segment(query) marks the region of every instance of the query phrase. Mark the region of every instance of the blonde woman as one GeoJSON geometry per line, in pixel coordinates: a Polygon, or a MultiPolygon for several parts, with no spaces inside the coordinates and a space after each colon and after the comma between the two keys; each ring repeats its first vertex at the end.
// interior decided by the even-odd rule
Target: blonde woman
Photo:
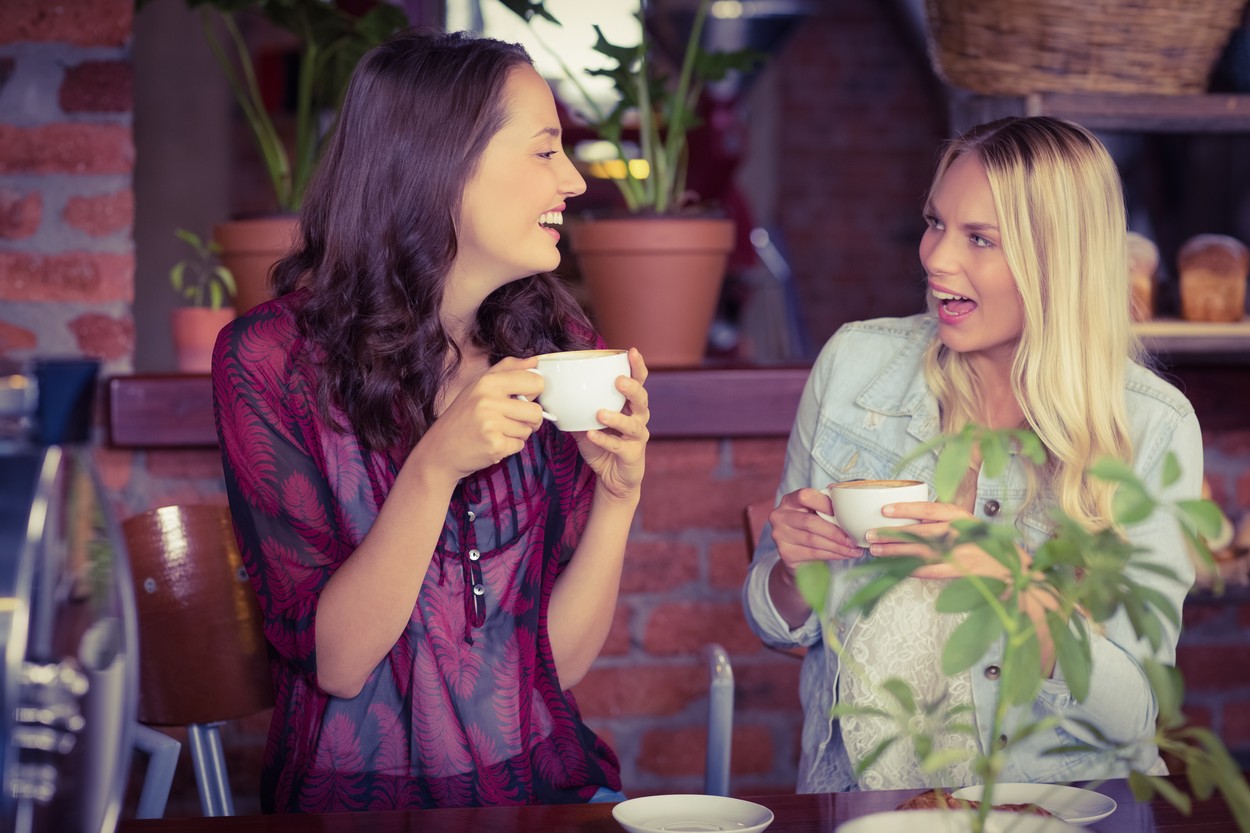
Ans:
{"type": "MultiPolygon", "coordinates": [[[[1009,753],[1001,781],[1055,782],[1126,775],[1127,767],[1164,772],[1152,737],[1157,707],[1138,660],[1148,654],[1121,613],[1092,638],[1093,676],[1088,698],[1075,702],[1042,635],[1043,689],[1031,707],[1033,717],[1058,716],[1058,726],[1028,737],[989,736],[1003,649],[995,647],[967,672],[948,678],[940,670],[940,650],[959,618],[935,612],[933,602],[947,580],[966,570],[990,575],[1000,567],[982,551],[963,558],[959,570],[949,565],[928,566],[890,592],[869,616],[839,616],[831,622],[850,659],[841,664],[822,636],[823,619],[802,600],[793,581],[798,564],[821,559],[835,568],[827,610],[838,610],[846,595],[845,568],[868,556],[920,555],[928,547],[869,534],[870,548],[861,550],[841,527],[818,516],[833,509],[820,489],[832,482],[901,476],[933,483],[934,455],[903,461],[924,441],[972,423],[993,428],[1030,428],[1041,438],[1051,460],[1042,472],[1016,457],[1001,476],[989,478],[974,461],[953,503],[898,503],[886,511],[916,521],[903,529],[927,537],[944,534],[955,519],[1010,520],[1020,528],[1029,553],[1048,539],[1054,507],[1091,527],[1109,523],[1111,489],[1082,475],[1094,460],[1107,455],[1128,462],[1145,482],[1157,486],[1169,450],[1183,462],[1183,477],[1162,493],[1168,499],[1200,496],[1203,445],[1194,411],[1182,394],[1142,366],[1130,324],[1125,210],[1116,165],[1096,137],[1072,123],[1042,117],[1003,119],[975,128],[946,147],[929,192],[920,255],[928,283],[927,314],[846,324],[829,340],[814,365],[790,438],[778,500],[746,581],[744,600],[751,627],[769,645],[810,646],[800,682],[805,714],[798,790],[805,792],[955,785],[977,780],[969,765],[957,765],[934,776],[920,771],[908,744],[896,744],[874,761],[870,753],[894,729],[872,718],[830,720],[834,701],[877,706],[875,683],[895,676],[907,680],[922,697],[970,707],[976,732],[939,737],[939,745],[969,754],[998,744],[1009,753]],[[1129,762],[1100,748],[1108,741],[1136,744],[1129,762]],[[1099,751],[1046,754],[1078,741],[1100,746],[1099,751]],[[857,776],[854,766],[867,759],[872,763],[857,776]]],[[[1165,594],[1179,611],[1193,577],[1181,529],[1172,518],[1154,517],[1125,531],[1142,552],[1133,559],[1134,579],[1165,594]],[[1147,565],[1163,565],[1179,577],[1175,580],[1152,573],[1147,565]]],[[[1167,629],[1157,659],[1174,660],[1177,630],[1167,629]]],[[[1030,596],[1025,605],[1040,622],[1046,599],[1030,596]]]]}

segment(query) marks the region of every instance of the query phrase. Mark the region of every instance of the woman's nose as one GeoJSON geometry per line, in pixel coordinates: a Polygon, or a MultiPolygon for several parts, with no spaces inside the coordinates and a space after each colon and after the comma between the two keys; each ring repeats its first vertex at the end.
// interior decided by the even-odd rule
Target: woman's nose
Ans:
{"type": "Polygon", "coordinates": [[[563,153],[562,157],[566,164],[559,185],[561,193],[571,197],[577,196],[585,192],[587,187],[586,182],[574,164],[570,156],[563,153]]]}
{"type": "Polygon", "coordinates": [[[953,255],[946,235],[939,230],[930,227],[924,232],[919,249],[920,260],[927,274],[940,274],[949,273],[953,270],[952,261],[953,255]]]}

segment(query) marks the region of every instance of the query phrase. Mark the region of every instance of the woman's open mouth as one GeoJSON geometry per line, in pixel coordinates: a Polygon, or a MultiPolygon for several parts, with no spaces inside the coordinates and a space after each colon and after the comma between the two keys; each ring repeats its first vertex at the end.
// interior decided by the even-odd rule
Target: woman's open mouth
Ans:
{"type": "Polygon", "coordinates": [[[931,289],[931,294],[938,303],[939,315],[945,320],[954,320],[964,317],[973,311],[977,306],[976,302],[966,297],[935,289],[931,289]]]}

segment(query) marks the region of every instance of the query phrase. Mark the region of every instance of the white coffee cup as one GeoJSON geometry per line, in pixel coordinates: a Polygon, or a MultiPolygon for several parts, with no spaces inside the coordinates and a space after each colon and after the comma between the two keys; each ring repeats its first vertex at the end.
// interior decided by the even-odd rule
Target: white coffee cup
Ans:
{"type": "Polygon", "coordinates": [[[599,410],[620,411],[625,403],[625,396],[616,387],[617,377],[631,375],[627,350],[616,349],[597,349],[550,353],[539,355],[537,367],[529,370],[542,376],[545,380],[544,391],[536,398],[543,408],[543,416],[564,431],[580,431],[605,428],[595,417],[599,410]]]}
{"type": "Polygon", "coordinates": [[[922,502],[930,500],[928,485],[921,481],[911,480],[854,480],[831,484],[822,491],[831,498],[834,510],[833,517],[820,512],[821,517],[836,523],[852,536],[860,547],[867,547],[866,533],[871,529],[906,526],[918,522],[913,518],[884,516],[881,512],[882,507],[888,504],[906,502],[922,502]]]}

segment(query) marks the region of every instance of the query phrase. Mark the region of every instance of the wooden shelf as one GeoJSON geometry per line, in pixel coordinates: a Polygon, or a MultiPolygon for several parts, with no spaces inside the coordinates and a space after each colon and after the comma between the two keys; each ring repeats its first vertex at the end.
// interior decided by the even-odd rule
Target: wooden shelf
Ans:
{"type": "Polygon", "coordinates": [[[1250,320],[1232,323],[1208,322],[1195,322],[1173,319],[1163,319],[1135,323],[1134,328],[1148,350],[1154,353],[1178,354],[1183,353],[1213,354],[1226,353],[1250,353],[1250,320]]]}
{"type": "Polygon", "coordinates": [[[988,96],[950,87],[948,91],[948,103],[952,129],[959,133],[969,127],[1001,117],[1049,115],[1074,121],[1092,130],[1187,133],[1250,132],[1250,94],[1170,95],[1039,93],[1017,96],[988,96]]]}

